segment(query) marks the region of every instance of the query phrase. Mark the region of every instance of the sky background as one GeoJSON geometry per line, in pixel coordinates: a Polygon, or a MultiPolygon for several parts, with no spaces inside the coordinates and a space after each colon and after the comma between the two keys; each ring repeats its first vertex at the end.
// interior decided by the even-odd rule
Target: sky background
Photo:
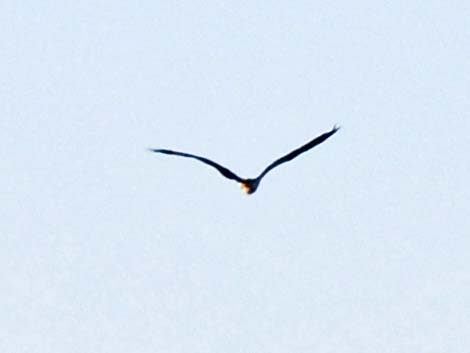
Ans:
{"type": "Polygon", "coordinates": [[[5,1],[0,3],[0,239],[0,351],[5,353],[36,352],[220,352],[441,353],[470,351],[470,135],[470,4],[465,1],[324,2],[218,1],[5,1]],[[216,171],[199,162],[146,152],[147,147],[169,148],[201,154],[222,163],[244,177],[256,176],[269,162],[333,127],[336,122],[343,128],[321,146],[270,173],[253,196],[244,196],[237,184],[220,176],[216,171]]]}

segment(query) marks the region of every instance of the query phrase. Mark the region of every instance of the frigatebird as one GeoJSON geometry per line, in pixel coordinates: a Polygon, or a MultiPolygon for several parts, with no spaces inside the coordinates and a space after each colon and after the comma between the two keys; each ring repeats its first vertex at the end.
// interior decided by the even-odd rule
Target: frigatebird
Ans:
{"type": "Polygon", "coordinates": [[[300,147],[285,155],[276,160],[266,167],[260,175],[255,178],[242,178],[237,175],[225,167],[207,158],[192,154],[165,149],[148,149],[153,152],[192,158],[198,160],[215,168],[226,178],[237,181],[240,185],[241,189],[247,194],[251,194],[256,191],[263,177],[270,171],[276,167],[284,163],[292,160],[301,154],[322,143],[339,130],[339,128],[335,125],[332,130],[317,137],[300,147]]]}

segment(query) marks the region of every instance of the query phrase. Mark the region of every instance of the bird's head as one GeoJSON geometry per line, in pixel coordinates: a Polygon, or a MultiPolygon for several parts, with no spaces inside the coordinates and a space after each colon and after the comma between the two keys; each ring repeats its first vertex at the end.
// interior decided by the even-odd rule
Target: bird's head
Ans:
{"type": "Polygon", "coordinates": [[[240,188],[248,195],[249,195],[255,192],[258,187],[259,183],[259,179],[244,179],[240,184],[240,188]]]}

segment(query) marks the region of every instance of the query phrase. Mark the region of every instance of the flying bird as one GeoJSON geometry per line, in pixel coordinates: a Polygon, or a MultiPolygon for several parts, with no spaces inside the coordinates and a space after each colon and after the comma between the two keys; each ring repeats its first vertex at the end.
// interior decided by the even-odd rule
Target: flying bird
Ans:
{"type": "Polygon", "coordinates": [[[254,178],[242,178],[237,175],[227,168],[207,158],[187,153],[174,151],[166,149],[148,149],[152,152],[191,158],[198,160],[215,168],[225,177],[231,180],[234,180],[239,183],[242,190],[247,194],[251,194],[255,192],[264,176],[270,171],[276,167],[284,163],[292,160],[301,154],[322,143],[338,131],[340,128],[335,125],[332,130],[321,135],[315,138],[304,145],[281,157],[273,162],[264,169],[261,174],[254,178]]]}

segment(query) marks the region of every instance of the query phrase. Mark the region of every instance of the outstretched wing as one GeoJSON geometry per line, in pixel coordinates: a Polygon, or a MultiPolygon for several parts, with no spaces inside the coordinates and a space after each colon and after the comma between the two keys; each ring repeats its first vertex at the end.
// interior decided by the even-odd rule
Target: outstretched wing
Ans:
{"type": "Polygon", "coordinates": [[[180,152],[164,149],[148,149],[152,152],[161,153],[185,157],[196,159],[215,168],[225,177],[232,180],[240,182],[244,180],[238,176],[234,173],[228,169],[204,157],[199,156],[191,154],[180,152]]]}
{"type": "Polygon", "coordinates": [[[284,156],[278,159],[273,162],[260,174],[259,179],[263,178],[269,171],[278,166],[295,158],[301,154],[309,150],[325,141],[327,139],[340,129],[335,125],[332,130],[317,137],[311,141],[304,145],[298,148],[284,156]]]}

